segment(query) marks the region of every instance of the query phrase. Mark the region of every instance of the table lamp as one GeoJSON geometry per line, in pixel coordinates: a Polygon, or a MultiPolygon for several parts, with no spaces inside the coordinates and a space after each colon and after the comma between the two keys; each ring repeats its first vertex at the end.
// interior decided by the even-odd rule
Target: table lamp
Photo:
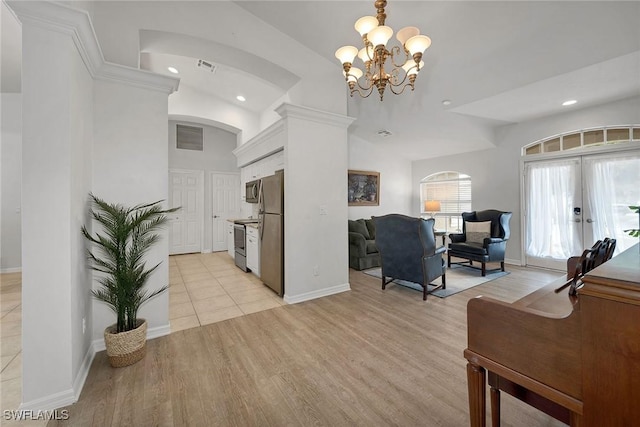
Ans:
{"type": "Polygon", "coordinates": [[[431,214],[431,218],[434,218],[434,214],[441,211],[441,206],[440,201],[432,200],[428,200],[424,202],[425,213],[426,212],[431,214]]]}

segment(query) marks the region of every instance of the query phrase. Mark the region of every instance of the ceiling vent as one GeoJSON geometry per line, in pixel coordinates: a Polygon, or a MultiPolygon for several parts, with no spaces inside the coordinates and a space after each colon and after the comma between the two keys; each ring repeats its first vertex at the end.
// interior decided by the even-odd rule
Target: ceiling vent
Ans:
{"type": "Polygon", "coordinates": [[[217,67],[212,63],[201,59],[199,60],[198,61],[198,67],[210,72],[213,73],[215,72],[217,67]]]}
{"type": "Polygon", "coordinates": [[[384,130],[378,130],[377,134],[382,137],[387,137],[392,135],[392,133],[390,131],[382,129],[384,130]]]}

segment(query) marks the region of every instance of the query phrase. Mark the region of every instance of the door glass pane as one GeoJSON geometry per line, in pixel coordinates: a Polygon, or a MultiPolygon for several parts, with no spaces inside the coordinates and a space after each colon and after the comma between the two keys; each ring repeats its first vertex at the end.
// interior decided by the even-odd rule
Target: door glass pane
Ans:
{"type": "Polygon", "coordinates": [[[580,159],[568,159],[556,161],[529,163],[526,169],[527,190],[526,211],[526,255],[532,257],[565,260],[571,256],[582,252],[581,229],[576,219],[581,219],[580,215],[574,214],[574,208],[580,208],[578,186],[580,159]]]}
{"type": "Polygon", "coordinates": [[[594,131],[584,132],[584,145],[588,145],[600,143],[604,142],[604,131],[602,130],[598,130],[594,131]]]}
{"type": "Polygon", "coordinates": [[[585,214],[585,227],[590,228],[585,230],[585,235],[589,235],[591,243],[608,237],[617,239],[616,254],[639,242],[638,239],[630,236],[624,230],[638,228],[638,215],[628,207],[634,205],[640,205],[640,153],[623,155],[588,157],[584,159],[584,166],[586,203],[589,210],[585,214]]]}
{"type": "Polygon", "coordinates": [[[563,138],[563,150],[567,150],[580,147],[581,145],[581,134],[579,133],[575,133],[577,134],[565,135],[563,138]]]}

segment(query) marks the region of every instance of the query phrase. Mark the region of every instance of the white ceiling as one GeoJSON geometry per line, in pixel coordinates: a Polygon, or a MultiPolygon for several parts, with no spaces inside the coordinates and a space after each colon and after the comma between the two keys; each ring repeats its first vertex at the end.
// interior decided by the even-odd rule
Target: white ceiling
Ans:
{"type": "MultiPolygon", "coordinates": [[[[417,80],[415,91],[396,96],[387,92],[382,103],[375,94],[365,99],[355,97],[348,100],[348,115],[358,117],[350,129],[351,134],[378,144],[393,145],[402,154],[412,160],[492,147],[496,127],[640,95],[640,2],[518,1],[414,1],[390,0],[387,7],[387,24],[396,30],[412,24],[432,38],[433,43],[424,56],[425,65],[417,80]],[[571,107],[562,107],[561,102],[574,98],[579,102],[571,107]],[[377,132],[384,129],[390,132],[391,136],[381,137],[377,132]],[[442,100],[451,100],[450,106],[443,105],[442,100]]],[[[334,56],[335,50],[346,43],[360,47],[361,40],[352,25],[361,16],[375,14],[373,0],[351,1],[299,1],[240,1],[232,2],[280,31],[284,39],[268,41],[277,46],[288,37],[335,63],[335,79],[343,79],[340,65],[334,56]]],[[[208,74],[196,66],[198,58],[188,52],[157,53],[146,52],[141,55],[141,67],[163,73],[170,64],[180,70],[181,86],[190,86],[218,98],[239,104],[234,97],[240,93],[248,99],[243,108],[256,112],[272,104],[284,92],[275,85],[230,66],[220,66],[214,74],[208,74]]],[[[185,2],[179,18],[187,22],[192,14],[209,14],[224,2],[185,2]]],[[[2,57],[2,80],[11,75],[5,63],[6,44],[5,16],[3,12],[2,57]]],[[[148,8],[147,25],[153,20],[154,2],[139,2],[140,7],[148,8]]],[[[290,68],[284,63],[278,63],[279,67],[290,68]]],[[[120,6],[110,3],[115,11],[120,6]]]]}

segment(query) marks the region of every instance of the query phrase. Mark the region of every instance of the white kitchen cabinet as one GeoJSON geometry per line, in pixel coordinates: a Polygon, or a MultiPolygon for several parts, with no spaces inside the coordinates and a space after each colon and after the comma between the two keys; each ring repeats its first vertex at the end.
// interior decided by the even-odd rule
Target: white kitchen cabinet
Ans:
{"type": "Polygon", "coordinates": [[[248,226],[246,228],[246,265],[256,276],[260,276],[260,251],[259,244],[260,246],[259,234],[258,229],[254,227],[248,226]]]}
{"type": "Polygon", "coordinates": [[[235,258],[234,236],[234,223],[228,221],[227,230],[227,250],[230,257],[235,258]]]}

